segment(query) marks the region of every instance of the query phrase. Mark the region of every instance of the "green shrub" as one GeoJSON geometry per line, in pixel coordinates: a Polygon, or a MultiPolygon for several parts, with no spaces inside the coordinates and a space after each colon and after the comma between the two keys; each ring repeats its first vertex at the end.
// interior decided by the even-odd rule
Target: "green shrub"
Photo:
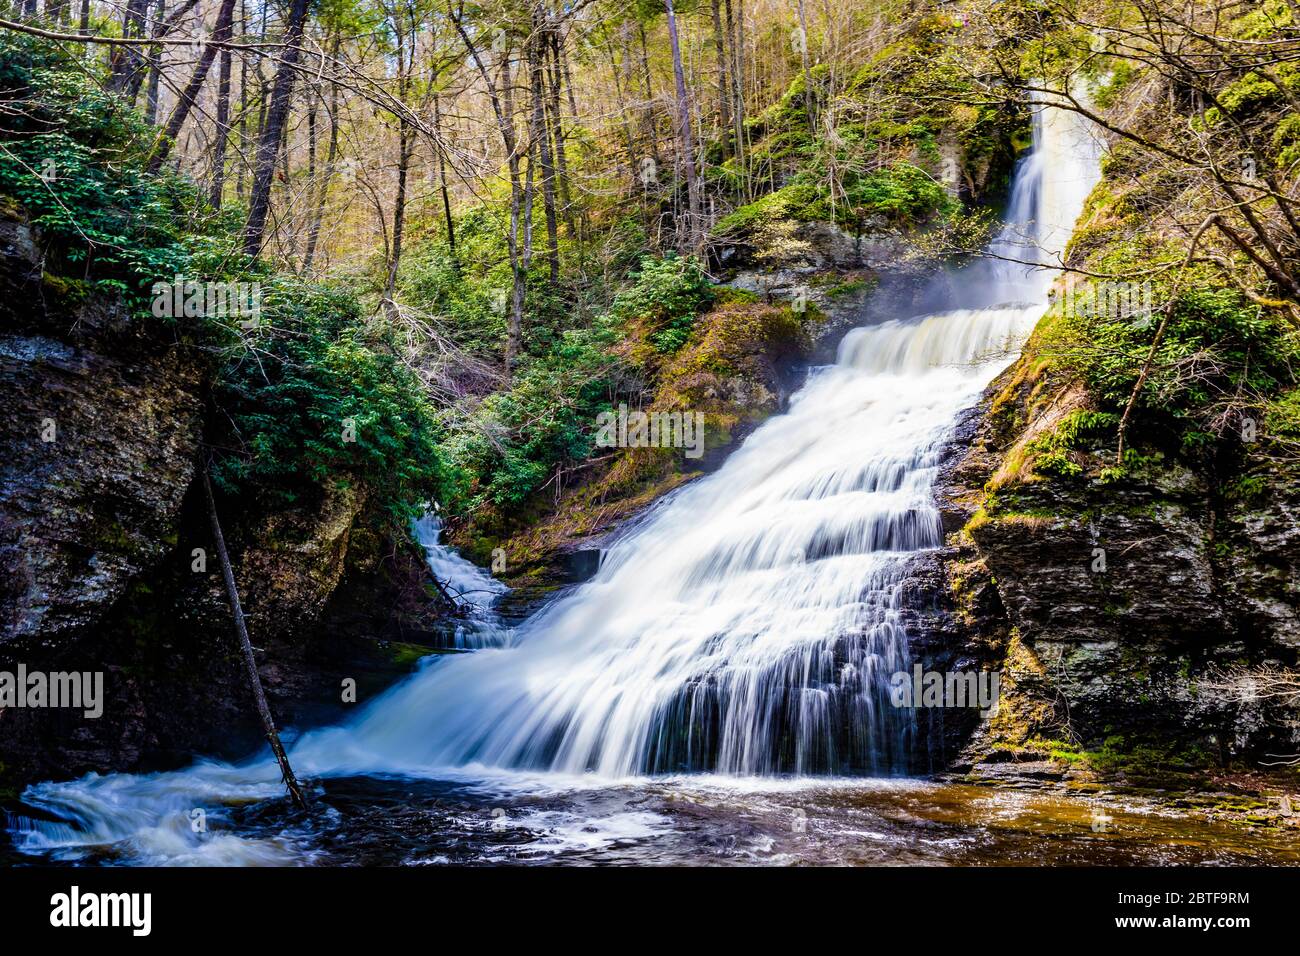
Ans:
{"type": "MultiPolygon", "coordinates": [[[[1294,383],[1293,369],[1300,358],[1300,344],[1282,322],[1236,290],[1217,283],[1212,273],[1192,275],[1179,294],[1137,405],[1138,418],[1177,436],[1184,449],[1193,451],[1211,444],[1221,408],[1244,398],[1273,395],[1294,383]]],[[[1063,315],[1053,328],[1050,347],[1063,364],[1084,379],[1102,410],[1117,411],[1126,406],[1155,337],[1159,316],[1145,323],[1102,315],[1063,315]]],[[[1152,298],[1158,304],[1169,290],[1157,287],[1152,298]]],[[[1103,268],[1113,268],[1114,261],[1106,260],[1103,268]]]]}
{"type": "Polygon", "coordinates": [[[366,329],[357,300],[346,291],[281,277],[267,283],[263,293],[262,329],[226,351],[213,397],[222,412],[216,424],[223,429],[216,443],[223,450],[214,470],[214,478],[227,493],[292,505],[316,493],[317,489],[332,481],[363,481],[379,505],[398,521],[417,513],[424,503],[443,497],[445,481],[438,442],[441,430],[417,380],[399,362],[383,328],[366,329]]]}
{"type": "Polygon", "coordinates": [[[680,257],[671,253],[662,258],[646,257],[641,260],[640,270],[631,285],[616,296],[609,312],[612,322],[625,325],[638,321],[647,323],[652,330],[651,340],[659,353],[670,354],[681,348],[689,338],[696,317],[713,300],[712,286],[697,260],[692,257],[680,257]]]}
{"type": "Polygon", "coordinates": [[[449,502],[453,513],[466,513],[486,503],[507,511],[521,507],[536,493],[559,465],[582,461],[591,453],[591,432],[597,414],[609,406],[618,364],[609,351],[617,336],[608,320],[601,320],[592,330],[571,330],[559,338],[548,356],[531,360],[518,369],[509,389],[491,394],[468,416],[460,417],[448,409],[448,434],[444,444],[453,481],[449,502]]]}
{"type": "Polygon", "coordinates": [[[193,189],[175,178],[144,173],[145,152],[153,142],[153,130],[101,88],[76,55],[53,44],[11,32],[0,36],[0,192],[16,200],[47,242],[47,272],[77,277],[89,289],[120,295],[137,316],[148,312],[151,284],[182,274],[190,275],[190,243],[203,237],[193,189]]]}

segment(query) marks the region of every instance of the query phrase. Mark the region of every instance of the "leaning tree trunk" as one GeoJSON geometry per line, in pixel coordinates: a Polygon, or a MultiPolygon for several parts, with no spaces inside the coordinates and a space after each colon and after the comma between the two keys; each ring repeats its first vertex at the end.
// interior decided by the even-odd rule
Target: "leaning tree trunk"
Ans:
{"type": "Polygon", "coordinates": [[[300,808],[305,808],[306,801],[290,765],[279,736],[264,692],[242,610],[235,579],[219,521],[207,465],[205,461],[202,475],[211,527],[231,608],[233,620],[250,688],[268,741],[279,765],[286,788],[293,803],[300,808]]]}
{"type": "Polygon", "coordinates": [[[180,92],[177,103],[147,165],[150,172],[157,172],[168,157],[173,144],[195,103],[212,65],[223,43],[228,42],[231,36],[235,0],[223,0],[216,19],[212,41],[206,44],[187,86],[180,92]]]}
{"type": "Polygon", "coordinates": [[[266,120],[260,135],[256,156],[256,166],[250,198],[250,210],[244,238],[244,252],[255,259],[260,253],[270,206],[270,199],[276,164],[287,121],[302,37],[310,0],[292,0],[284,41],[284,46],[273,84],[266,120]]]}

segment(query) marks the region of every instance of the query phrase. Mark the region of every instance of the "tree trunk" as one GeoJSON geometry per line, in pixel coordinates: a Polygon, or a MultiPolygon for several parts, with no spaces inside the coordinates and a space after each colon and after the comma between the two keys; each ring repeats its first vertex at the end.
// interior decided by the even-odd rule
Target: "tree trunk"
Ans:
{"type": "Polygon", "coordinates": [[[252,258],[257,258],[261,251],[269,209],[275,167],[286,126],[309,0],[292,0],[284,40],[284,45],[275,77],[265,124],[259,137],[250,202],[250,211],[244,239],[244,252],[252,258]]]}
{"type": "MultiPolygon", "coordinates": [[[[146,120],[150,126],[156,125],[161,75],[161,63],[163,52],[163,47],[159,44],[151,48],[149,59],[148,80],[146,98],[146,120]]],[[[155,17],[156,25],[153,33],[158,34],[161,29],[165,14],[165,0],[157,0],[155,17]]]]}
{"type": "Polygon", "coordinates": [[[433,112],[439,182],[449,253],[453,266],[457,265],[455,238],[455,229],[447,182],[446,160],[442,135],[440,96],[435,94],[433,98],[433,112]]]}
{"type": "Polygon", "coordinates": [[[148,163],[148,171],[157,172],[168,157],[173,144],[196,101],[200,90],[220,48],[217,44],[230,40],[235,0],[224,0],[218,12],[213,35],[213,41],[206,44],[187,86],[180,93],[175,107],[148,163]]]}
{"type": "Polygon", "coordinates": [[[544,212],[547,235],[547,253],[550,279],[553,285],[558,284],[560,278],[554,173],[549,132],[546,122],[544,79],[548,37],[543,10],[535,5],[529,54],[530,80],[530,91],[532,102],[531,137],[540,161],[544,212]]]}
{"type": "Polygon", "coordinates": [[[502,52],[500,66],[500,83],[494,81],[482,60],[481,56],[458,16],[453,15],[452,19],[460,36],[486,87],[506,153],[511,192],[508,252],[512,275],[512,289],[505,355],[506,370],[512,369],[522,342],[522,321],[525,295],[526,273],[522,267],[519,251],[519,239],[521,204],[520,157],[515,127],[509,50],[502,52]]]}
{"type": "Polygon", "coordinates": [[[321,184],[316,196],[316,211],[312,213],[312,225],[307,231],[307,255],[303,256],[303,274],[309,274],[312,270],[312,262],[316,257],[316,245],[320,242],[321,226],[325,219],[325,205],[329,200],[329,187],[334,178],[334,167],[338,160],[338,86],[336,82],[330,89],[329,122],[329,146],[325,148],[325,176],[321,178],[321,184]]]}
{"type": "MultiPolygon", "coordinates": [[[[146,102],[146,116],[151,124],[156,122],[156,102],[161,76],[161,59],[164,48],[160,42],[150,46],[147,57],[140,52],[140,67],[126,81],[124,94],[130,102],[135,103],[147,75],[149,96],[153,97],[153,102],[146,102]]],[[[152,28],[149,32],[152,39],[158,40],[168,35],[187,13],[197,5],[200,0],[186,0],[168,16],[164,17],[163,0],[158,0],[152,28]]],[[[143,21],[140,28],[141,37],[145,33],[143,21]]]]}
{"type": "MultiPolygon", "coordinates": [[[[236,197],[242,200],[244,193],[245,179],[247,164],[244,153],[248,139],[247,129],[248,109],[248,59],[240,56],[239,103],[238,120],[237,125],[240,160],[236,165],[235,183],[234,184],[236,197]]],[[[247,0],[240,0],[240,16],[241,36],[248,34],[247,0]]]]}
{"type": "Polygon", "coordinates": [[[210,203],[213,208],[219,210],[222,206],[225,181],[225,161],[230,129],[230,92],[232,65],[231,53],[228,49],[221,52],[215,122],[216,126],[212,171],[212,183],[210,193],[210,203]]]}
{"type": "Polygon", "coordinates": [[[572,201],[566,151],[565,134],[560,94],[564,69],[562,62],[563,53],[559,29],[553,29],[550,33],[551,70],[549,79],[550,101],[550,122],[554,137],[559,197],[562,216],[566,226],[571,234],[575,232],[572,201]]]}
{"type": "MultiPolygon", "coordinates": [[[[539,99],[534,95],[529,95],[532,101],[527,127],[529,132],[527,151],[527,167],[522,196],[523,239],[520,259],[521,271],[524,282],[520,287],[526,296],[526,278],[532,262],[533,238],[533,212],[535,204],[535,175],[540,127],[538,112],[539,99]]],[[[530,73],[530,94],[534,72],[532,68],[532,52],[526,49],[525,56],[530,73]]],[[[522,296],[520,300],[519,326],[521,331],[522,325],[522,312],[524,301],[522,296]]]]}
{"type": "Polygon", "coordinates": [[[305,809],[306,801],[290,765],[277,731],[263,688],[241,606],[233,571],[222,533],[207,467],[205,462],[202,475],[212,533],[220,561],[236,634],[250,688],[267,738],[281,771],[284,784],[294,805],[305,809]]]}
{"type": "Polygon", "coordinates": [[[699,187],[696,171],[691,109],[682,64],[676,19],[672,0],[665,0],[670,46],[672,57],[677,104],[676,109],[680,159],[687,183],[688,203],[685,228],[678,230],[680,249],[699,255],[702,251],[703,239],[699,187]]]}
{"type": "Polygon", "coordinates": [[[638,184],[638,158],[625,93],[628,84],[630,60],[627,54],[626,32],[627,26],[626,22],[619,28],[623,38],[623,56],[621,62],[616,60],[612,42],[606,32],[605,39],[605,46],[610,65],[617,105],[622,127],[629,165],[629,172],[631,188],[636,193],[638,184]]]}
{"type": "MultiPolygon", "coordinates": [[[[399,155],[397,185],[393,216],[391,253],[383,297],[384,306],[391,319],[397,319],[397,313],[394,298],[401,260],[409,171],[414,145],[414,130],[409,129],[405,119],[398,118],[399,143],[399,155]]],[[[416,51],[415,23],[409,34],[410,48],[407,52],[408,34],[401,28],[400,17],[393,16],[397,36],[398,98],[404,103],[408,96],[411,76],[414,70],[416,51]]]]}
{"type": "Polygon", "coordinates": [[[512,275],[511,309],[508,323],[505,362],[507,370],[512,370],[522,345],[522,327],[526,290],[526,268],[522,265],[520,253],[520,223],[522,196],[520,180],[520,159],[513,117],[512,78],[510,74],[509,53],[502,59],[502,107],[508,120],[503,130],[511,187],[510,222],[508,249],[512,275]]]}
{"type": "MultiPolygon", "coordinates": [[[[640,62],[644,88],[642,115],[642,151],[634,162],[634,175],[641,188],[642,205],[647,234],[656,245],[660,245],[663,217],[656,197],[650,196],[651,178],[657,178],[660,159],[653,104],[653,92],[649,68],[647,43],[643,26],[638,22],[637,27],[640,43],[640,62]]],[[[623,33],[624,48],[623,61],[627,68],[627,82],[625,86],[630,95],[632,88],[632,56],[630,23],[623,33]]]]}
{"type": "MultiPolygon", "coordinates": [[[[336,168],[339,130],[338,115],[339,84],[331,84],[328,105],[330,125],[330,134],[326,155],[325,171],[318,189],[313,217],[309,228],[307,245],[302,272],[310,275],[317,248],[330,188],[336,168]]],[[[337,34],[331,47],[331,56],[337,55],[341,39],[337,34]]]]}
{"type": "Polygon", "coordinates": [[[809,37],[807,27],[805,0],[798,0],[797,6],[801,37],[800,52],[802,69],[804,81],[804,104],[810,132],[815,134],[814,94],[808,52],[809,37]]]}
{"type": "MultiPolygon", "coordinates": [[[[748,179],[745,155],[747,145],[744,138],[745,107],[743,78],[744,74],[744,11],[743,0],[736,0],[731,47],[733,58],[733,66],[731,74],[734,91],[732,114],[734,129],[734,151],[737,161],[737,165],[746,194],[746,198],[753,199],[748,193],[748,179]]],[[[730,22],[732,5],[731,0],[725,0],[728,18],[730,22]]]]}
{"type": "Polygon", "coordinates": [[[396,318],[395,304],[393,300],[400,266],[407,194],[407,185],[413,137],[404,121],[399,120],[399,155],[396,197],[394,204],[391,251],[383,299],[385,306],[391,318],[396,318]]]}
{"type": "Polygon", "coordinates": [[[658,138],[654,113],[654,94],[649,62],[648,44],[644,26],[638,22],[641,67],[645,93],[643,119],[648,154],[658,163],[659,159],[658,138]]]}
{"type": "MultiPolygon", "coordinates": [[[[128,98],[132,102],[138,86],[137,78],[143,61],[138,47],[130,45],[113,48],[110,58],[110,76],[107,83],[109,90],[119,93],[131,92],[128,98]]],[[[128,0],[123,16],[122,29],[122,38],[138,38],[144,35],[144,26],[148,0],[128,0]]],[[[35,0],[30,0],[33,14],[35,10],[35,0]]]]}
{"type": "Polygon", "coordinates": [[[729,127],[731,122],[730,115],[730,82],[725,41],[722,26],[721,9],[721,0],[711,0],[711,13],[714,43],[718,73],[718,103],[719,117],[724,159],[727,152],[729,127]]]}
{"type": "MultiPolygon", "coordinates": [[[[338,144],[338,84],[331,84],[329,104],[330,134],[327,148],[325,170],[318,191],[312,220],[309,228],[307,245],[302,272],[310,275],[317,248],[329,191],[336,167],[338,144]]],[[[337,54],[340,40],[336,36],[332,49],[332,56],[337,54]]]]}

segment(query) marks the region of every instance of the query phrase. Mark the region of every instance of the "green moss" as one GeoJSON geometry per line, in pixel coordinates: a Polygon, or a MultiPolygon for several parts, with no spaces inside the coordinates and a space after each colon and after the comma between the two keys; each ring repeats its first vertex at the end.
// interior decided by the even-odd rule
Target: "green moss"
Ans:
{"type": "Polygon", "coordinates": [[[396,665],[406,668],[413,667],[422,659],[434,654],[440,653],[437,649],[415,643],[399,642],[389,642],[388,647],[391,660],[396,665]]]}
{"type": "Polygon", "coordinates": [[[1105,738],[1098,748],[1085,751],[1087,764],[1102,773],[1111,774],[1121,773],[1134,778],[1156,779],[1179,776],[1196,775],[1213,766],[1215,762],[1210,753],[1200,744],[1163,738],[1132,736],[1114,734],[1105,738]]]}
{"type": "Polygon", "coordinates": [[[713,227],[713,234],[718,237],[729,238],[749,236],[762,226],[779,219],[793,219],[806,222],[809,208],[816,198],[815,188],[802,184],[792,184],[769,193],[721,218],[713,227]]]}
{"type": "Polygon", "coordinates": [[[70,306],[85,302],[89,298],[91,291],[91,285],[82,279],[55,275],[45,271],[42,275],[42,284],[45,289],[65,305],[70,306]]]}
{"type": "MultiPolygon", "coordinates": [[[[1277,98],[1280,94],[1277,84],[1255,72],[1249,72],[1240,79],[1226,86],[1217,96],[1221,108],[1235,115],[1243,114],[1250,110],[1258,109],[1277,98]]],[[[1293,85],[1297,75],[1295,69],[1283,64],[1277,68],[1276,75],[1290,89],[1293,85]]],[[[1215,125],[1210,114],[1214,111],[1207,111],[1207,125],[1215,125]]]]}
{"type": "Polygon", "coordinates": [[[1073,765],[1081,765],[1086,763],[1087,755],[1077,743],[1068,740],[1051,738],[1036,737],[1028,741],[1026,747],[1045,752],[1050,759],[1073,765]]]}
{"type": "Polygon", "coordinates": [[[978,508],[964,526],[961,533],[970,538],[989,523],[991,519],[987,505],[978,508]]]}
{"type": "Polygon", "coordinates": [[[1292,11],[1286,0],[1265,0],[1253,10],[1232,22],[1232,31],[1235,35],[1248,40],[1264,40],[1278,35],[1293,23],[1292,11]]]}
{"type": "Polygon", "coordinates": [[[859,277],[841,282],[829,287],[825,291],[826,296],[830,298],[843,298],[858,295],[876,286],[876,280],[859,277]]]}

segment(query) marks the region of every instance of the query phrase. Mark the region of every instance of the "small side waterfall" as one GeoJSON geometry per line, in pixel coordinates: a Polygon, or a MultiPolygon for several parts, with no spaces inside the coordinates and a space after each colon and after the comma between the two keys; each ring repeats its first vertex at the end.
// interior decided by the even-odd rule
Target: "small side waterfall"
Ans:
{"type": "Polygon", "coordinates": [[[412,523],[412,532],[416,540],[424,549],[429,570],[465,616],[456,622],[450,646],[459,649],[475,649],[509,644],[511,631],[499,624],[492,605],[508,588],[486,571],[462,557],[451,548],[441,543],[442,524],[435,514],[429,513],[412,523]]]}
{"type": "MultiPolygon", "coordinates": [[[[306,777],[375,773],[435,776],[442,770],[480,766],[596,774],[613,778],[660,772],[707,771],[731,775],[891,773],[905,768],[915,732],[911,711],[890,706],[888,676],[910,665],[899,605],[906,564],[916,552],[942,544],[932,489],[937,460],[957,416],[1013,358],[1046,305],[1052,270],[1018,264],[1055,262],[1097,177],[1100,147],[1077,114],[1048,107],[1036,116],[1035,147],[1018,167],[1005,227],[990,249],[996,258],[977,261],[955,274],[956,302],[948,311],[856,329],[844,339],[835,365],[815,370],[786,413],[768,421],[715,473],[676,495],[612,548],[595,578],[524,623],[507,646],[489,646],[432,663],[373,703],[348,725],[305,734],[292,747],[293,766],[306,777]]],[[[172,775],[96,777],[30,788],[24,799],[76,824],[27,823],[22,827],[29,849],[137,839],[198,801],[261,798],[277,791],[275,763],[258,759],[240,767],[206,763],[172,775]]]]}

